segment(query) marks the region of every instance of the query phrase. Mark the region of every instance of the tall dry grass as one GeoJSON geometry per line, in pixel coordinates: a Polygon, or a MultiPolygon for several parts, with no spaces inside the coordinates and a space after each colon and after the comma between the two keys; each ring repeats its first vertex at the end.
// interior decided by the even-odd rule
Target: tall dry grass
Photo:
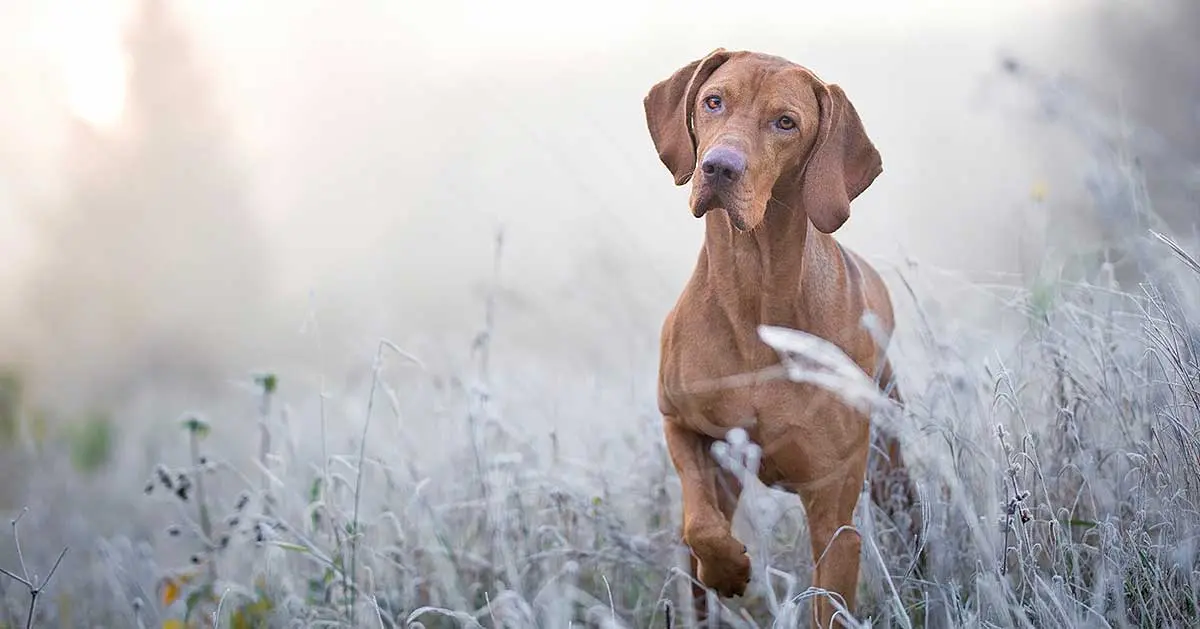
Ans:
{"type": "MultiPolygon", "coordinates": [[[[423,376],[419,360],[384,340],[378,345],[367,390],[353,399],[356,412],[319,403],[316,418],[294,417],[271,403],[280,384],[271,374],[257,377],[259,440],[236,449],[220,442],[220,423],[189,414],[176,428],[177,443],[134,497],[129,483],[93,484],[94,502],[128,505],[116,527],[79,518],[53,521],[51,502],[80,492],[50,470],[32,480],[23,558],[32,566],[48,565],[68,540],[79,558],[60,571],[36,612],[39,626],[159,626],[190,611],[193,621],[227,626],[667,626],[688,620],[684,553],[678,543],[678,486],[651,415],[635,434],[595,436],[595,449],[623,448],[631,465],[619,469],[567,458],[523,435],[497,403],[504,395],[488,372],[489,316],[482,324],[475,371],[446,396],[457,401],[446,414],[430,399],[427,420],[468,426],[470,443],[436,465],[419,464],[404,451],[426,445],[407,441],[400,450],[377,447],[372,435],[405,433],[399,402],[423,376]],[[291,424],[335,419],[362,430],[352,443],[297,444],[291,424]],[[112,532],[88,544],[89,533],[105,528],[112,532]]],[[[894,293],[911,331],[893,350],[898,365],[926,363],[928,378],[904,377],[906,409],[881,409],[877,420],[902,436],[923,500],[925,570],[915,570],[914,540],[864,501],[856,524],[865,536],[860,606],[846,622],[854,626],[1187,626],[1194,623],[1200,589],[1196,562],[1200,473],[1200,331],[1196,319],[1200,266],[1183,245],[1149,235],[1138,238],[1154,265],[1138,293],[1119,287],[1107,265],[1049,277],[1028,288],[963,282],[963,288],[995,300],[1008,317],[973,328],[937,300],[954,274],[915,265],[891,274],[894,293]]],[[[756,486],[743,500],[736,526],[750,542],[756,573],[747,598],[712,602],[731,627],[794,626],[817,592],[808,589],[810,565],[799,503],[756,486]]],[[[29,593],[4,583],[3,626],[24,626],[29,593]]],[[[745,461],[747,443],[723,444],[724,454],[745,461]]],[[[67,454],[43,445],[40,467],[67,454]]]]}
{"type": "MultiPolygon", "coordinates": [[[[308,382],[268,370],[239,380],[240,395],[198,402],[203,414],[175,402],[169,381],[141,389],[112,412],[147,421],[111,422],[107,416],[85,416],[80,430],[57,439],[25,397],[19,375],[0,378],[0,467],[8,479],[0,502],[20,518],[20,548],[0,542],[0,567],[25,580],[0,579],[0,625],[150,627],[188,618],[196,626],[657,627],[686,625],[690,618],[686,552],[679,544],[678,482],[665,453],[653,404],[618,387],[578,384],[578,409],[509,404],[515,390],[562,387],[554,373],[496,366],[490,351],[505,336],[501,282],[484,292],[484,310],[468,367],[446,378],[416,349],[373,341],[360,378],[327,372],[308,382]],[[582,455],[560,447],[557,435],[533,433],[523,414],[601,414],[615,411],[638,418],[635,430],[594,434],[582,455]],[[67,546],[71,549],[45,590],[31,595],[67,546]]],[[[972,278],[919,262],[881,263],[896,301],[901,329],[892,351],[908,406],[880,406],[876,420],[900,436],[923,499],[919,541],[908,533],[907,513],[861,503],[856,525],[865,539],[859,608],[843,618],[849,626],[1084,627],[1167,627],[1196,625],[1200,391],[1197,243],[1156,236],[1160,224],[1135,153],[1154,146],[1131,141],[1122,124],[1064,85],[1019,62],[1006,65],[1011,76],[1035,88],[1048,112],[1073,111],[1069,129],[1090,142],[1088,190],[1108,240],[1090,256],[1047,257],[1031,277],[972,278]]],[[[819,592],[809,588],[811,565],[802,510],[796,499],[751,484],[735,522],[755,561],[755,579],[747,598],[709,601],[728,625],[739,627],[795,626],[819,592]]],[[[716,452],[729,465],[754,466],[755,446],[735,439],[716,452]]],[[[318,353],[330,340],[315,313],[304,328],[318,353]]],[[[168,333],[160,348],[193,344],[168,333]]],[[[649,366],[655,357],[631,352],[649,366]]]]}

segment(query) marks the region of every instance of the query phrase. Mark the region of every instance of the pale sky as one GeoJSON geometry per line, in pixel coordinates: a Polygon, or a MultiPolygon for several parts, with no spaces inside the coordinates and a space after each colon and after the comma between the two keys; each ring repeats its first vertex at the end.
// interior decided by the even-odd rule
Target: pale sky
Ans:
{"type": "MultiPolygon", "coordinates": [[[[911,133],[906,124],[942,123],[945,109],[965,110],[974,78],[994,65],[996,51],[1015,45],[1051,51],[1059,16],[1088,0],[1063,0],[1050,9],[1037,0],[863,0],[856,2],[642,2],[635,0],[577,3],[529,0],[503,2],[450,0],[420,4],[379,0],[336,3],[314,1],[179,0],[171,4],[185,20],[201,64],[254,183],[255,208],[279,228],[282,248],[303,252],[318,240],[348,248],[359,233],[378,231],[384,224],[378,213],[341,208],[328,216],[304,203],[322,193],[354,200],[364,186],[340,165],[353,157],[377,164],[387,138],[429,132],[418,118],[433,95],[461,88],[463,77],[494,77],[495,85],[535,84],[557,74],[609,76],[615,108],[627,119],[618,127],[632,147],[641,142],[640,97],[649,85],[685,62],[716,47],[761,49],[789,56],[855,89],[883,135],[911,133]],[[908,73],[949,90],[930,103],[896,102],[908,73]],[[326,180],[322,191],[308,189],[319,172],[326,180]]],[[[100,130],[121,112],[124,65],[119,38],[133,0],[7,0],[0,9],[0,85],[7,97],[0,104],[0,244],[15,261],[28,244],[21,234],[34,209],[27,200],[54,193],[57,154],[69,114],[91,121],[100,130]]],[[[504,114],[484,111],[471,114],[502,124],[504,114]]],[[[544,102],[567,95],[544,92],[532,96],[544,102]]],[[[531,95],[507,94],[514,108],[531,95]]],[[[896,225],[875,221],[873,228],[889,233],[896,225]]],[[[930,127],[930,132],[959,136],[960,132],[930,127]]],[[[489,151],[500,159],[514,145],[489,151]]],[[[904,185],[895,176],[881,185],[904,185]]]]}
{"type": "MultiPolygon", "coordinates": [[[[1030,191],[1047,183],[1055,201],[1081,180],[1075,160],[1062,158],[1070,143],[1031,121],[1031,100],[997,77],[999,51],[1013,50],[1053,71],[1066,60],[1073,10],[1094,0],[884,0],[865,2],[543,2],[239,0],[175,0],[208,89],[225,120],[248,210],[266,224],[267,281],[284,296],[260,313],[203,292],[237,271],[218,263],[153,283],[138,281],[140,269],[157,268],[163,251],[205,251],[208,260],[223,260],[211,240],[169,226],[123,251],[106,253],[132,226],[93,220],[78,247],[123,278],[66,301],[61,309],[88,346],[59,348],[78,363],[111,365],[131,345],[123,334],[140,325],[191,338],[216,325],[221,348],[255,348],[270,363],[309,349],[312,340],[295,336],[311,290],[324,305],[322,325],[351,366],[382,335],[420,351],[423,337],[452,339],[424,353],[460,355],[479,328],[480,288],[491,275],[493,231],[506,228],[504,331],[511,358],[560,378],[582,356],[638,371],[654,362],[636,352],[652,352],[661,319],[693,265],[703,226],[685,208],[687,190],[673,186],[646,133],[642,98],[653,83],[716,47],[759,50],[793,59],[847,90],[884,158],[884,173],[860,199],[839,238],[885,268],[910,256],[965,273],[1012,272],[1029,240],[1036,245],[1045,230],[1029,229],[1030,191]],[[606,282],[599,267],[606,262],[627,274],[606,282]],[[278,337],[266,339],[241,323],[262,323],[278,337]],[[92,304],[112,310],[91,328],[92,304]]],[[[64,140],[73,115],[104,135],[121,112],[125,68],[120,43],[131,0],[2,0],[0,15],[0,327],[26,335],[24,304],[12,287],[34,252],[62,261],[67,286],[93,286],[89,270],[73,265],[80,251],[36,250],[33,235],[61,190],[64,140]]],[[[36,339],[0,339],[19,343],[58,383],[62,366],[36,339]]],[[[173,190],[159,186],[153,205],[187,223],[205,208],[173,209],[173,190]]],[[[126,184],[136,190],[156,171],[143,163],[126,184]]],[[[531,399],[543,400],[545,392],[529,384],[531,399]]]]}
{"type": "MultiPolygon", "coordinates": [[[[251,144],[288,132],[270,126],[266,112],[278,100],[294,96],[285,88],[313,79],[324,68],[304,65],[317,57],[324,63],[358,62],[365,71],[416,50],[423,59],[408,70],[452,82],[455,73],[492,61],[532,59],[547,65],[587,62],[588,55],[629,54],[651,42],[667,50],[696,51],[719,43],[727,47],[749,47],[766,36],[835,39],[842,33],[911,33],[915,39],[932,30],[1000,32],[1014,23],[1031,22],[1082,4],[1087,0],[1061,0],[1051,9],[1038,0],[906,0],[861,0],[854,2],[737,2],[710,0],[644,2],[635,0],[577,3],[539,0],[447,0],[421,4],[380,0],[335,3],[313,1],[180,0],[170,3],[184,14],[226,105],[251,144]]],[[[0,82],[5,86],[6,102],[0,105],[0,158],[27,170],[52,158],[58,107],[71,106],[76,114],[102,121],[118,115],[122,98],[118,84],[124,80],[119,33],[133,0],[7,0],[0,9],[0,82]]]]}

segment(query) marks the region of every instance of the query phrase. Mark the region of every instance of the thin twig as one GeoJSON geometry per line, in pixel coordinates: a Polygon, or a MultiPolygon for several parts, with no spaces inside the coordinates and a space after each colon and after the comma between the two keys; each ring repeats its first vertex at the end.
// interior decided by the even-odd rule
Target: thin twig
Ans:
{"type": "Polygon", "coordinates": [[[69,546],[63,549],[53,565],[46,578],[39,587],[39,589],[44,589],[45,587],[51,580],[69,549],[69,546]]]}
{"type": "Polygon", "coordinates": [[[37,600],[44,588],[49,582],[58,568],[69,547],[64,547],[42,585],[30,588],[30,594],[31,600],[27,618],[26,629],[32,629],[37,600]]]}
{"type": "MultiPolygon", "coordinates": [[[[30,604],[27,616],[26,629],[32,629],[36,610],[37,600],[42,592],[52,579],[70,547],[64,547],[60,553],[46,577],[40,584],[35,584],[36,578],[23,578],[5,569],[0,568],[1,573],[22,584],[28,589],[30,596],[30,604]]],[[[12,523],[15,537],[17,530],[17,525],[20,515],[12,523]]],[[[22,560],[23,570],[25,568],[22,560]]]]}
{"type": "Polygon", "coordinates": [[[362,536],[360,529],[360,510],[366,446],[376,391],[380,383],[385,350],[389,349],[404,358],[423,368],[425,367],[416,357],[406,352],[394,343],[386,339],[380,339],[372,366],[372,379],[368,396],[366,412],[360,438],[354,490],[354,499],[352,517],[352,528],[350,541],[350,570],[343,573],[343,587],[347,589],[350,597],[348,614],[352,623],[355,621],[358,592],[357,584],[358,542],[362,536]],[[353,582],[354,587],[350,587],[353,582]]]}
{"type": "Polygon", "coordinates": [[[29,574],[23,555],[19,539],[18,529],[18,525],[20,521],[28,511],[28,507],[24,507],[22,510],[11,522],[12,531],[17,554],[21,568],[27,584],[32,581],[29,574]]]}
{"type": "Polygon", "coordinates": [[[1,573],[29,588],[33,589],[33,585],[23,578],[3,568],[0,568],[0,573],[1,573]]]}

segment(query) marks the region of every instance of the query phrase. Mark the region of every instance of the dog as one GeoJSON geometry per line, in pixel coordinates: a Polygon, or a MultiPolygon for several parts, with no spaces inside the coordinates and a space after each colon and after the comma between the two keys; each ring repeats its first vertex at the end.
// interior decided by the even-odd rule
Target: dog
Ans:
{"type": "MultiPolygon", "coordinates": [[[[849,612],[854,608],[861,544],[851,520],[866,477],[871,446],[870,418],[824,388],[778,379],[737,387],[704,387],[700,384],[780,366],[777,353],[757,337],[759,325],[782,326],[807,332],[835,344],[867,374],[890,388],[892,399],[901,403],[885,353],[895,325],[892,301],[879,273],[831,236],[849,219],[851,203],[882,173],[882,160],[851,101],[838,85],[825,83],[807,68],[773,55],[719,48],[652,86],[643,103],[652,144],[678,187],[691,182],[689,205],[693,216],[705,220],[705,236],[694,271],[662,327],[657,398],[668,452],[682,485],[683,518],[682,537],[691,552],[691,568],[699,583],[726,598],[744,594],[752,573],[745,545],[733,536],[731,522],[741,490],[737,479],[713,460],[711,446],[739,427],[762,449],[760,481],[799,495],[807,513],[814,564],[813,586],[829,591],[813,605],[813,623],[829,627],[838,608],[830,599],[836,596],[849,612]],[[871,312],[878,323],[875,337],[861,322],[871,312]]],[[[887,435],[876,442],[889,461],[884,473],[903,469],[898,440],[887,435]]],[[[698,614],[703,615],[704,588],[694,589],[698,614]]],[[[886,490],[872,486],[873,496],[886,490]]]]}

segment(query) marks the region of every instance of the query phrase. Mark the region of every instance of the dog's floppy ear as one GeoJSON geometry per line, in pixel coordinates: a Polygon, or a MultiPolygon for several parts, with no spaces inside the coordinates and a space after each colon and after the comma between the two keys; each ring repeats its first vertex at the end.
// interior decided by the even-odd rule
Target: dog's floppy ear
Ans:
{"type": "Polygon", "coordinates": [[[834,84],[826,84],[814,76],[812,82],[820,107],[818,133],[801,176],[801,196],[805,211],[816,228],[826,234],[834,232],[848,220],[850,213],[850,203],[869,186],[882,171],[881,156],[867,134],[858,114],[842,89],[834,84]]]}
{"type": "Polygon", "coordinates": [[[696,97],[700,88],[716,69],[731,57],[731,53],[719,47],[704,57],[690,63],[678,70],[668,78],[655,84],[644,99],[644,106],[648,129],[660,159],[672,174],[677,185],[683,185],[690,180],[696,165],[696,142],[692,119],[696,97]]]}

